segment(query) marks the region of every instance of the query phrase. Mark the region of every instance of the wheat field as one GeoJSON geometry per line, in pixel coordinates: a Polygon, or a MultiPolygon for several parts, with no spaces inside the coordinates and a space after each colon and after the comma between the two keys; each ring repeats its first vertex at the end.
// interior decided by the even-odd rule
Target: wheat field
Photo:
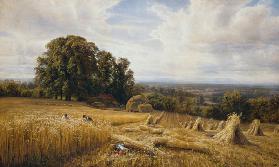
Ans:
{"type": "MultiPolygon", "coordinates": [[[[168,166],[172,167],[185,166],[244,166],[279,166],[279,136],[273,134],[274,124],[262,124],[262,128],[264,132],[265,136],[253,136],[246,134],[249,124],[241,124],[241,128],[247,138],[251,144],[247,145],[223,145],[214,141],[213,136],[218,132],[215,130],[206,130],[202,132],[191,131],[183,128],[183,123],[196,120],[196,117],[172,113],[164,113],[157,127],[151,127],[144,130],[140,130],[148,117],[148,113],[134,113],[122,111],[106,110],[95,109],[90,107],[83,103],[58,101],[46,99],[18,98],[0,98],[0,166],[83,166],[122,166],[146,166],[150,167],[157,166],[168,166]],[[121,155],[116,154],[114,150],[114,146],[117,142],[112,139],[114,135],[122,136],[139,145],[134,149],[131,148],[127,154],[121,155]],[[82,122],[82,115],[87,115],[94,119],[92,123],[82,122]],[[159,154],[154,155],[150,155],[141,150],[141,146],[159,154]],[[164,141],[163,145],[155,146],[154,144],[155,139],[164,141]],[[65,112],[69,115],[69,120],[60,119],[65,112]],[[152,133],[154,129],[157,131],[161,133],[152,133]]],[[[205,127],[210,123],[216,124],[220,121],[214,120],[202,119],[205,127]]],[[[152,113],[153,118],[162,115],[158,111],[152,113]]]]}

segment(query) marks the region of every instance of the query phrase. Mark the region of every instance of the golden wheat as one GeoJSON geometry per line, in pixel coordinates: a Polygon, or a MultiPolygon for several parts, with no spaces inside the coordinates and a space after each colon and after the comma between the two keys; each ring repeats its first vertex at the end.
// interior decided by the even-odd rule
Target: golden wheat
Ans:
{"type": "Polygon", "coordinates": [[[260,136],[264,136],[264,133],[263,132],[260,124],[261,124],[259,119],[255,119],[251,124],[247,132],[249,135],[260,136]]]}
{"type": "Polygon", "coordinates": [[[12,121],[0,121],[0,166],[28,165],[35,163],[43,164],[49,159],[56,160],[64,160],[76,155],[93,150],[107,142],[109,139],[109,132],[105,129],[100,130],[92,124],[82,122],[78,120],[64,121],[57,119],[28,118],[12,121]]]}

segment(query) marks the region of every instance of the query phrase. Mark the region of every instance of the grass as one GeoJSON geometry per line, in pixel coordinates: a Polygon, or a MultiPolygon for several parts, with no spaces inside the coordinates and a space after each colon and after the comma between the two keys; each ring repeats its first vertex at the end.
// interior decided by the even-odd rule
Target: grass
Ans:
{"type": "MultiPolygon", "coordinates": [[[[219,167],[226,166],[230,167],[241,166],[279,166],[279,135],[272,135],[276,124],[260,124],[265,136],[254,136],[244,133],[251,145],[224,145],[218,144],[212,137],[218,132],[213,130],[200,132],[185,129],[181,127],[181,122],[186,122],[197,119],[191,116],[174,113],[165,113],[163,117],[159,122],[158,128],[164,131],[163,133],[151,133],[147,131],[140,130],[140,125],[143,125],[148,115],[147,113],[135,113],[122,111],[104,110],[96,109],[89,107],[83,103],[59,101],[44,99],[20,98],[0,98],[0,166],[101,166],[153,166],[169,166],[173,167],[184,166],[198,166],[219,167]],[[113,147],[114,142],[110,138],[111,135],[122,135],[148,146],[152,146],[152,142],[157,138],[167,137],[170,141],[164,145],[155,148],[166,154],[162,155],[150,156],[141,151],[131,150],[125,155],[120,156],[115,154],[113,147]],[[193,145],[206,148],[209,152],[198,152],[187,148],[193,145]],[[93,120],[92,124],[82,122],[82,114],[91,116],[93,120]],[[70,120],[66,121],[60,119],[65,112],[70,116],[70,120]],[[124,128],[138,129],[134,131],[125,131],[124,128]],[[182,145],[188,149],[179,149],[182,145]]],[[[245,132],[250,125],[241,123],[240,128],[245,132]]],[[[159,116],[161,112],[152,112],[153,117],[159,116]]],[[[206,123],[210,120],[203,119],[206,123]]],[[[215,119],[210,121],[216,123],[215,119]]]]}

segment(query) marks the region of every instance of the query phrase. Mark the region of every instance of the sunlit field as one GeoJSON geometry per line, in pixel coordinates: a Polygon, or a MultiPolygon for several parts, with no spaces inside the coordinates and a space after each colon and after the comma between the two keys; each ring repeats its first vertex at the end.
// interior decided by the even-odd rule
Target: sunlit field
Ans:
{"type": "MultiPolygon", "coordinates": [[[[211,137],[218,132],[215,130],[205,130],[201,132],[189,130],[183,127],[184,123],[196,119],[195,117],[174,113],[164,113],[157,126],[150,128],[143,128],[149,113],[135,113],[123,111],[103,110],[91,108],[84,103],[59,101],[44,99],[22,98],[0,98],[0,166],[115,166],[211,166],[279,166],[279,136],[273,134],[273,130],[276,125],[270,124],[261,124],[265,136],[251,136],[244,132],[248,129],[248,124],[241,124],[241,129],[251,144],[245,145],[226,145],[218,143],[211,137]],[[138,147],[130,147],[127,154],[116,154],[114,148],[115,144],[120,142],[114,139],[119,136],[133,143],[138,147]],[[93,122],[84,122],[81,115],[89,115],[93,120],[93,122]],[[168,140],[168,144],[158,146],[153,143],[159,140],[168,140]],[[65,112],[69,115],[69,120],[63,120],[62,117],[65,112]]],[[[203,119],[204,128],[210,123],[216,124],[220,121],[203,119]]],[[[153,117],[157,117],[162,114],[159,112],[152,112],[153,117]]]]}

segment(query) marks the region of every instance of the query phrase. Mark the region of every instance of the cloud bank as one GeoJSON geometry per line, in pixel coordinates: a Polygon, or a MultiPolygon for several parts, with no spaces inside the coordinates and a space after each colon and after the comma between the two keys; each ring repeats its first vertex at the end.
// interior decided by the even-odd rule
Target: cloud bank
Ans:
{"type": "Polygon", "coordinates": [[[214,0],[210,1],[200,0],[191,0],[188,6],[178,11],[172,11],[165,6],[158,4],[151,7],[151,10],[159,16],[162,20],[162,24],[152,32],[153,37],[159,40],[163,45],[165,59],[171,64],[168,68],[169,73],[174,75],[178,80],[183,80],[188,79],[197,81],[245,83],[278,83],[279,79],[279,45],[279,17],[272,15],[272,6],[266,2],[259,2],[252,6],[249,5],[251,1],[247,0],[236,0],[232,1],[222,0],[214,0]]]}

